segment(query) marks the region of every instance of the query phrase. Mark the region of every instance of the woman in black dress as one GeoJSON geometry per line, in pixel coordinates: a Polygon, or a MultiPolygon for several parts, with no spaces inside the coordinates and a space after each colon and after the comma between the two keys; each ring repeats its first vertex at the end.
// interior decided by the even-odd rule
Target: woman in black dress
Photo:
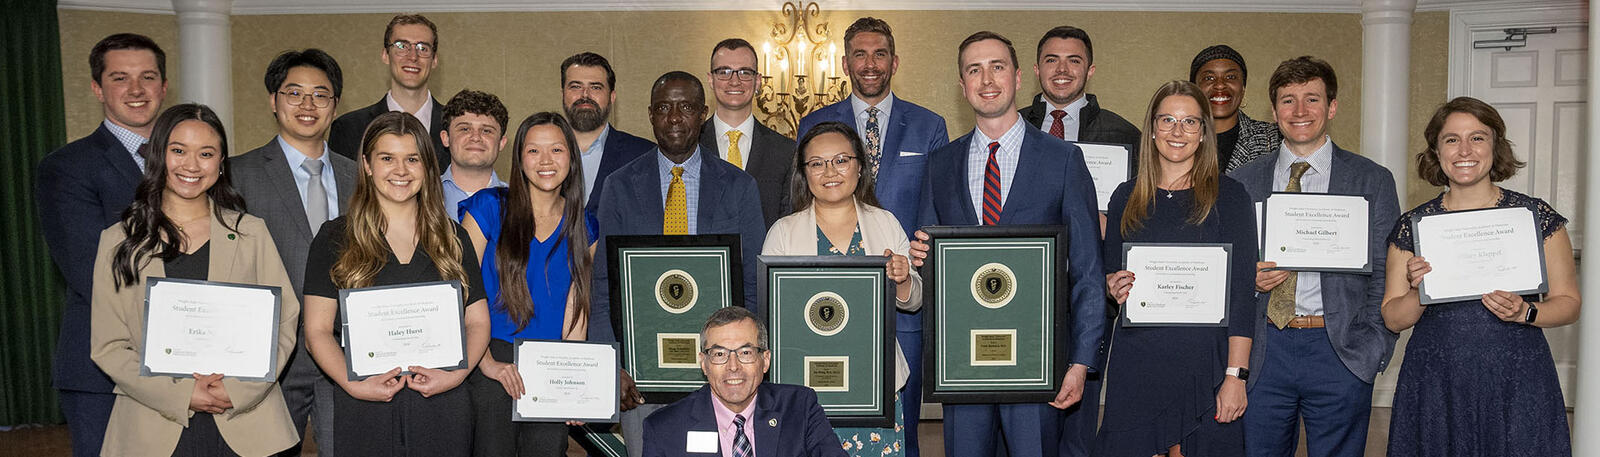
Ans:
{"type": "Polygon", "coordinates": [[[1248,193],[1241,183],[1219,174],[1214,125],[1202,91],[1191,82],[1175,81],[1162,85],[1153,96],[1144,125],[1146,135],[1135,180],[1120,185],[1111,198],[1108,213],[1103,255],[1109,297],[1123,304],[1136,278],[1122,266],[1123,242],[1170,243],[1231,243],[1226,327],[1115,327],[1107,367],[1107,398],[1094,455],[1119,457],[1178,456],[1235,456],[1243,454],[1243,425],[1238,421],[1246,406],[1245,381],[1225,373],[1230,367],[1247,367],[1256,317],[1253,285],[1256,250],[1254,218],[1248,193]]]}
{"type": "Polygon", "coordinates": [[[1439,108],[1423,132],[1429,148],[1418,154],[1418,174],[1432,185],[1447,186],[1447,191],[1401,216],[1389,240],[1386,289],[1382,312],[1387,327],[1396,333],[1412,327],[1395,393],[1388,451],[1389,456],[1546,456],[1571,455],[1570,437],[1563,398],[1550,350],[1542,329],[1572,324],[1578,319],[1581,302],[1571,242],[1565,227],[1567,220],[1544,201],[1493,184],[1512,177],[1524,163],[1517,160],[1505,135],[1505,123],[1492,106],[1471,97],[1458,97],[1439,108]],[[1421,306],[1417,287],[1432,268],[1423,257],[1414,255],[1415,241],[1411,223],[1422,216],[1452,211],[1526,206],[1534,211],[1543,246],[1548,292],[1543,297],[1518,295],[1498,290],[1469,300],[1421,306]]]}
{"type": "Polygon", "coordinates": [[[472,405],[467,388],[457,389],[485,352],[489,335],[488,311],[476,256],[466,232],[446,216],[442,204],[442,186],[428,133],[418,120],[406,113],[389,112],[375,118],[363,136],[361,156],[362,178],[357,184],[345,215],[324,224],[310,246],[305,284],[305,331],[308,348],[320,367],[341,389],[335,391],[335,430],[342,454],[385,456],[468,456],[472,441],[472,405]],[[345,357],[336,334],[339,290],[438,281],[459,281],[463,287],[467,366],[458,370],[439,370],[415,366],[402,367],[358,381],[348,380],[345,357]],[[415,374],[401,376],[402,369],[415,374]]]}

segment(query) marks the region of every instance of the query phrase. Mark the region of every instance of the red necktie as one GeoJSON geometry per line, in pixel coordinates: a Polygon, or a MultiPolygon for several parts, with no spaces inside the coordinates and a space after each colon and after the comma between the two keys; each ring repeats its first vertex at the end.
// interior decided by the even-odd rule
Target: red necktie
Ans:
{"type": "Polygon", "coordinates": [[[1001,175],[996,155],[1001,143],[991,142],[988,146],[989,152],[985,175],[983,195],[983,206],[982,225],[998,225],[1002,209],[1001,184],[1001,175]]]}
{"type": "Polygon", "coordinates": [[[1063,118],[1068,114],[1063,110],[1058,109],[1051,112],[1050,114],[1054,119],[1049,131],[1049,134],[1060,139],[1065,139],[1064,134],[1064,125],[1063,118]]]}

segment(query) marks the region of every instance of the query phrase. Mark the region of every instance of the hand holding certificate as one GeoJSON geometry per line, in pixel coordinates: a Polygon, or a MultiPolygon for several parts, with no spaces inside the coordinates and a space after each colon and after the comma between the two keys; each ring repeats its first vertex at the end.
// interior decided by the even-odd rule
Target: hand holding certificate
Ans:
{"type": "Polygon", "coordinates": [[[1124,303],[1123,326],[1226,326],[1230,246],[1223,244],[1166,244],[1124,243],[1124,265],[1126,270],[1133,273],[1135,279],[1124,303]]]}
{"type": "Polygon", "coordinates": [[[276,360],[281,290],[277,287],[164,278],[149,278],[147,285],[144,343],[141,356],[141,375],[189,378],[194,374],[217,374],[247,381],[270,381],[276,379],[276,360]]]}
{"type": "Polygon", "coordinates": [[[1363,196],[1308,193],[1273,193],[1265,202],[1260,216],[1263,220],[1261,260],[1277,263],[1279,269],[1298,271],[1344,272],[1366,273],[1372,270],[1369,247],[1369,204],[1363,196]]]}
{"type": "Polygon", "coordinates": [[[461,287],[456,281],[425,283],[340,290],[340,309],[344,322],[345,353],[349,379],[358,380],[387,372],[397,367],[404,368],[414,366],[438,369],[460,369],[466,367],[465,344],[461,287]]]}
{"type": "Polygon", "coordinates": [[[1093,180],[1097,196],[1097,209],[1102,212],[1106,212],[1111,195],[1119,185],[1131,179],[1132,175],[1131,160],[1131,147],[1127,145],[1076,142],[1083,154],[1085,163],[1093,180]]]}
{"type": "Polygon", "coordinates": [[[1423,305],[1472,299],[1493,291],[1502,290],[1521,295],[1548,292],[1548,287],[1541,238],[1532,210],[1524,207],[1512,207],[1452,212],[1425,216],[1414,221],[1416,255],[1426,258],[1432,270],[1425,275],[1419,288],[1420,300],[1423,305]]]}
{"type": "Polygon", "coordinates": [[[515,351],[515,363],[525,388],[523,395],[515,400],[512,420],[527,422],[563,422],[567,421],[602,422],[617,422],[619,417],[618,375],[616,369],[618,352],[616,344],[538,340],[519,340],[515,351]]]}

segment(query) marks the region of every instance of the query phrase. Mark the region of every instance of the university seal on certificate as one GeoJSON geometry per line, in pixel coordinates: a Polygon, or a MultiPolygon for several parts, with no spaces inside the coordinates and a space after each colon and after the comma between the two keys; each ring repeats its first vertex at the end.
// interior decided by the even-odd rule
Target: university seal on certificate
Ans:
{"type": "Polygon", "coordinates": [[[659,305],[669,312],[676,314],[684,313],[694,306],[698,294],[697,285],[692,277],[686,271],[674,269],[664,272],[658,279],[656,283],[656,298],[659,305]]]}
{"type": "Polygon", "coordinates": [[[1016,276],[1009,267],[999,263],[988,263],[977,269],[972,278],[972,290],[973,296],[982,306],[993,309],[998,309],[1009,303],[1016,293],[1016,276]]]}
{"type": "Polygon", "coordinates": [[[805,310],[806,322],[811,331],[823,336],[831,336],[840,332],[849,320],[849,310],[847,304],[839,294],[832,292],[824,291],[816,294],[808,301],[805,310]]]}

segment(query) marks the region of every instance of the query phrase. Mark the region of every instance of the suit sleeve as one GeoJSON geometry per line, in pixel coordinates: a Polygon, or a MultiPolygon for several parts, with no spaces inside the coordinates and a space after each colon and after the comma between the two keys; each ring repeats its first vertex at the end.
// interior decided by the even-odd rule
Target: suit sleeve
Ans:
{"type": "Polygon", "coordinates": [[[646,439],[639,440],[639,444],[642,448],[642,457],[666,457],[666,453],[663,450],[664,447],[659,444],[660,439],[655,439],[659,433],[668,433],[663,430],[658,430],[661,428],[658,422],[648,417],[644,420],[643,427],[643,435],[646,439]]]}
{"type": "MultiPolygon", "coordinates": [[[[358,160],[360,136],[364,134],[365,125],[358,125],[357,117],[360,116],[360,109],[336,118],[330,127],[330,133],[327,141],[329,149],[335,153],[354,160],[358,160]]],[[[433,136],[438,136],[436,131],[433,136]]]]}
{"type": "Polygon", "coordinates": [[[801,401],[806,402],[806,428],[804,437],[806,445],[806,455],[814,457],[848,457],[843,449],[839,438],[828,419],[824,410],[821,406],[815,391],[809,388],[804,388],[801,401]]]}
{"type": "MultiPolygon", "coordinates": [[[[276,347],[277,355],[275,362],[276,373],[283,373],[288,359],[294,351],[298,334],[298,325],[301,306],[296,297],[291,283],[269,231],[263,225],[259,232],[247,235],[262,238],[255,242],[256,248],[254,256],[259,274],[256,279],[259,284],[279,287],[281,300],[276,347]]],[[[240,381],[233,378],[223,378],[223,385],[234,405],[226,414],[230,418],[247,413],[257,407],[276,384],[272,382],[252,382],[240,381]]]]}
{"type": "Polygon", "coordinates": [[[100,214],[96,212],[104,207],[94,186],[102,184],[88,176],[73,176],[66,167],[72,166],[53,156],[40,165],[37,170],[36,197],[43,233],[50,255],[65,279],[70,293],[85,298],[84,303],[91,297],[97,244],[92,241],[99,240],[104,229],[100,214]]]}
{"type": "Polygon", "coordinates": [[[1063,188],[1061,220],[1066,222],[1069,241],[1068,262],[1069,266],[1070,302],[1074,340],[1069,356],[1072,363],[1084,365],[1093,370],[1098,370],[1097,357],[1105,332],[1105,278],[1103,268],[1096,193],[1080,149],[1071,145],[1066,163],[1066,175],[1063,188]]]}
{"type": "Polygon", "coordinates": [[[945,146],[950,142],[947,127],[943,119],[935,114],[933,123],[934,130],[931,136],[927,151],[933,151],[945,146]]]}
{"type": "Polygon", "coordinates": [[[765,318],[764,310],[757,298],[756,281],[758,266],[758,256],[764,243],[766,230],[757,188],[753,179],[740,179],[734,195],[737,207],[742,265],[742,271],[744,286],[745,306],[759,317],[765,318]]]}
{"type": "Polygon", "coordinates": [[[165,418],[187,427],[189,402],[195,383],[194,378],[178,378],[162,376],[145,377],[140,375],[141,362],[140,349],[135,345],[134,322],[142,318],[142,302],[139,290],[144,287],[143,283],[116,289],[111,267],[113,254],[115,250],[114,231],[106,230],[100,238],[100,248],[94,263],[98,278],[94,282],[91,310],[90,358],[115,382],[116,391],[157,412],[165,418]]]}
{"type": "Polygon", "coordinates": [[[1379,371],[1386,369],[1394,350],[1399,334],[1389,330],[1382,319],[1381,308],[1385,288],[1387,253],[1387,237],[1398,219],[1400,212],[1392,173],[1385,169],[1379,168],[1379,172],[1375,173],[1377,182],[1369,196],[1369,250],[1372,261],[1372,271],[1368,280],[1367,299],[1364,303],[1363,311],[1368,322],[1385,341],[1385,349],[1379,360],[1379,371]]]}
{"type": "Polygon", "coordinates": [[[621,222],[621,215],[618,210],[619,203],[618,185],[605,186],[595,211],[598,229],[597,234],[596,249],[594,254],[591,287],[590,317],[588,323],[588,340],[600,342],[619,342],[618,336],[621,332],[620,323],[614,322],[610,300],[610,289],[608,281],[608,249],[606,237],[615,233],[621,222]]]}

